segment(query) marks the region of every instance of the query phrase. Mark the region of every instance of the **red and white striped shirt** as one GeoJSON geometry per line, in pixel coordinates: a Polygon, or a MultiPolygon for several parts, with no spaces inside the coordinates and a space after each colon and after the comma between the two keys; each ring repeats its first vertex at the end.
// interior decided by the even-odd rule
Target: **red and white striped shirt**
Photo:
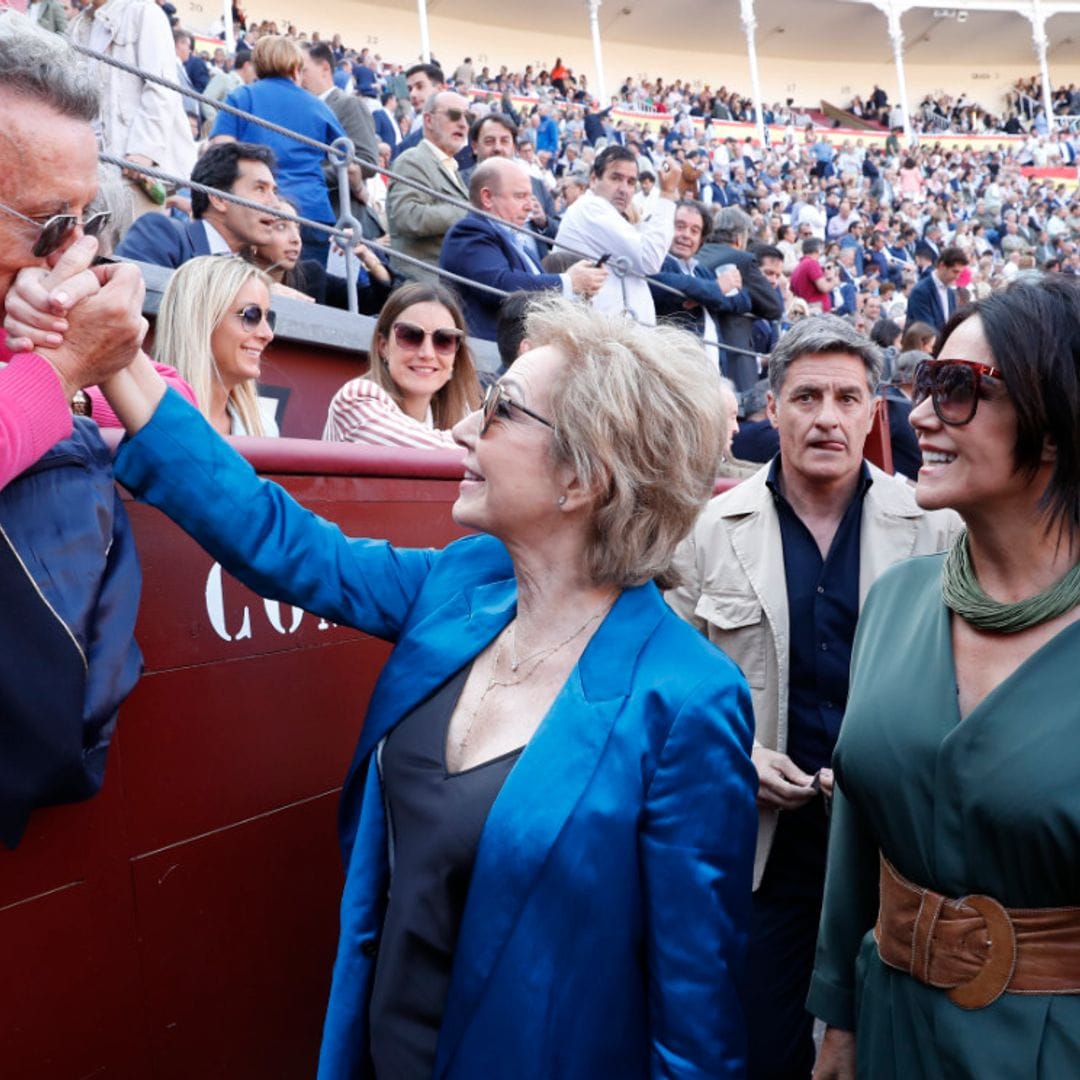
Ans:
{"type": "Polygon", "coordinates": [[[434,429],[430,408],[423,424],[406,414],[383,389],[366,377],[361,376],[345,384],[332,399],[323,436],[324,440],[427,449],[457,448],[449,431],[434,429]]]}

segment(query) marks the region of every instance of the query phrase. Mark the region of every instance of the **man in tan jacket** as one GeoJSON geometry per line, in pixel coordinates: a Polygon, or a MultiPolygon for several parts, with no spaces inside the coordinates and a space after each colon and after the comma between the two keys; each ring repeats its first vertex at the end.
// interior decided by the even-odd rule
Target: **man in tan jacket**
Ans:
{"type": "Polygon", "coordinates": [[[710,502],[676,556],[683,583],[668,594],[668,602],[738,663],[751,686],[756,720],[754,762],[759,774],[759,827],[746,998],[751,1078],[809,1079],[813,1065],[812,1019],[804,1007],[812,966],[824,877],[832,774],[829,764],[846,702],[851,648],[859,611],[871,585],[887,568],[911,556],[944,550],[960,523],[953,513],[921,511],[908,484],[864,462],[863,447],[872,423],[874,393],[883,362],[879,349],[843,319],[825,314],[798,323],[770,355],[768,415],[780,434],[780,454],[753,476],[710,502]]]}

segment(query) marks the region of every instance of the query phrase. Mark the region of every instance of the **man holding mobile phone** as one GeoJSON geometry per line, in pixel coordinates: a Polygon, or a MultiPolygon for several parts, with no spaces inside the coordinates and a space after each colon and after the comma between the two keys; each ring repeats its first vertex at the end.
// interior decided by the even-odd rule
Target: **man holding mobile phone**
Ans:
{"type": "Polygon", "coordinates": [[[557,233],[555,251],[564,249],[599,259],[606,255],[609,276],[591,302],[602,310],[625,311],[644,324],[655,325],[656,311],[646,277],[660,271],[674,236],[675,203],[681,170],[668,160],[660,166],[658,180],[660,196],[650,216],[635,226],[625,219],[638,185],[638,156],[627,147],[613,145],[605,148],[595,159],[589,190],[568,208],[557,233]]]}

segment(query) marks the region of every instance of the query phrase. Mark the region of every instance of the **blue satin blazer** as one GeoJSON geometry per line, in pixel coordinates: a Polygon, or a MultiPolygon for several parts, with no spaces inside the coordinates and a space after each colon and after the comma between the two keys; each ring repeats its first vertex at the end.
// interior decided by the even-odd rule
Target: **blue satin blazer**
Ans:
{"type": "MultiPolygon", "coordinates": [[[[756,822],[750,698],[745,682],[733,663],[668,609],[653,584],[623,591],[498,794],[482,833],[454,962],[434,1074],[437,1078],[541,1080],[737,1077],[744,1073],[744,1027],[738,993],[745,946],[756,822]]],[[[321,1080],[370,1076],[366,1027],[373,970],[390,877],[386,821],[377,758],[380,741],[409,710],[486,647],[514,615],[517,596],[512,564],[502,543],[488,536],[467,537],[442,551],[397,549],[384,542],[350,539],[257,475],[171,390],[148,425],[119,450],[115,475],[133,491],[170,515],[231,572],[257,591],[396,643],[374,690],[342,798],[342,844],[347,867],[338,950],[319,1066],[321,1080]]]]}

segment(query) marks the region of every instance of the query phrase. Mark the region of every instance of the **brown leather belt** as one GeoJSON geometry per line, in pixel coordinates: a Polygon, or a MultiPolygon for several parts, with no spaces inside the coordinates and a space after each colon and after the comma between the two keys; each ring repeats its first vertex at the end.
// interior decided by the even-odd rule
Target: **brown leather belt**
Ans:
{"type": "Polygon", "coordinates": [[[976,1009],[989,1005],[1004,992],[1028,994],[1080,994],[1080,907],[1026,909],[1006,908],[989,896],[975,894],[953,900],[907,881],[882,855],[880,861],[880,907],[874,934],[882,961],[927,985],[948,990],[949,999],[963,1008],[976,1009]]]}

